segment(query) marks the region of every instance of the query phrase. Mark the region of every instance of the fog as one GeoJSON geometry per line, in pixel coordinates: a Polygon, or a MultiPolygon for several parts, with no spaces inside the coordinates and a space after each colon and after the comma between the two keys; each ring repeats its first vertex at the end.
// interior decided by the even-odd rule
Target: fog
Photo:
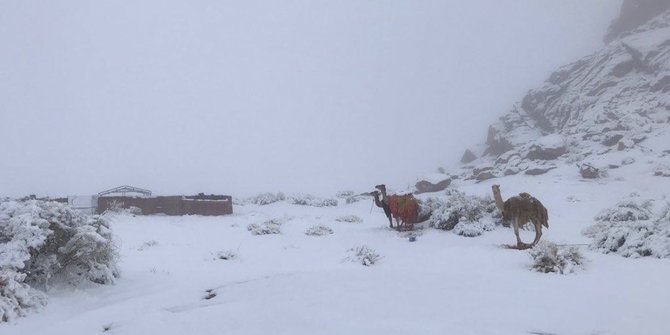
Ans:
{"type": "Polygon", "coordinates": [[[125,184],[151,189],[158,194],[218,193],[244,197],[261,191],[305,192],[327,194],[343,189],[364,190],[382,181],[400,188],[412,184],[422,175],[457,162],[464,149],[485,140],[487,126],[557,68],[599,49],[607,26],[618,12],[620,1],[598,0],[362,1],[12,1],[0,0],[0,196],[90,194],[125,184]]]}

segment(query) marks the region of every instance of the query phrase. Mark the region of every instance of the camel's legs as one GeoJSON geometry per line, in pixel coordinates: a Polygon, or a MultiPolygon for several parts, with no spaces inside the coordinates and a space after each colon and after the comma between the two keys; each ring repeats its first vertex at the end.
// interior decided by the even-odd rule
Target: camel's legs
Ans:
{"type": "Polygon", "coordinates": [[[520,238],[519,233],[519,225],[518,218],[514,218],[512,222],[513,227],[517,242],[517,246],[519,247],[523,246],[523,243],[520,238]]]}
{"type": "Polygon", "coordinates": [[[537,244],[539,241],[542,235],[542,225],[534,222],[535,229],[536,235],[534,240],[532,244],[533,246],[537,244]]]}

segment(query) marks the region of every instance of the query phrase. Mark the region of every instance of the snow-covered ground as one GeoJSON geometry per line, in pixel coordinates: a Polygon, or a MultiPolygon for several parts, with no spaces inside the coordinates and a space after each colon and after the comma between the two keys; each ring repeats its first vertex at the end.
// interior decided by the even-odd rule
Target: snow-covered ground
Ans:
{"type": "MultiPolygon", "coordinates": [[[[368,200],[346,205],[342,200],[339,206],[318,208],[280,202],[265,206],[235,206],[235,215],[222,217],[117,216],[112,226],[120,241],[122,277],[116,285],[50,292],[50,302],[42,311],[0,326],[2,335],[53,334],[260,334],[660,334],[670,334],[669,314],[670,306],[670,260],[650,258],[633,259],[596,253],[580,247],[588,261],[585,269],[569,275],[531,273],[529,252],[500,248],[515,241],[512,230],[501,226],[479,237],[469,238],[430,228],[417,232],[417,242],[408,242],[407,234],[390,230],[383,212],[368,200]],[[370,267],[348,260],[348,249],[365,244],[384,258],[370,267]],[[280,235],[252,235],[246,226],[270,219],[283,221],[280,235]],[[333,228],[333,235],[307,236],[304,231],[318,223],[333,228]],[[359,223],[337,222],[338,217],[354,214],[364,219],[359,223]],[[238,255],[229,261],[217,258],[222,251],[238,255]]],[[[590,242],[581,232],[601,209],[612,206],[633,191],[662,202],[670,186],[670,178],[651,176],[655,165],[642,163],[611,170],[606,180],[585,181],[578,177],[575,166],[567,164],[538,177],[516,176],[476,183],[464,180],[453,185],[468,194],[488,195],[494,182],[500,184],[504,199],[524,190],[539,198],[549,210],[549,227],[542,238],[561,244],[580,244],[590,242]]],[[[535,233],[523,230],[522,239],[530,242],[535,233]]]]}

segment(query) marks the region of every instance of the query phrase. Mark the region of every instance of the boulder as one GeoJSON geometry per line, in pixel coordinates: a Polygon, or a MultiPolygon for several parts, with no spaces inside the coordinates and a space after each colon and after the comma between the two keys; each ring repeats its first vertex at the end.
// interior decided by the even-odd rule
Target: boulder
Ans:
{"type": "Polygon", "coordinates": [[[464,164],[467,164],[477,159],[477,156],[468,149],[466,149],[460,161],[464,164]]]}
{"type": "Polygon", "coordinates": [[[624,137],[622,134],[610,133],[605,136],[601,143],[606,146],[613,146],[617,144],[624,137]]]}
{"type": "Polygon", "coordinates": [[[544,174],[549,171],[556,168],[557,167],[551,166],[553,167],[545,167],[539,168],[541,167],[529,169],[524,172],[527,175],[531,175],[533,176],[540,175],[544,174]]]}
{"type": "Polygon", "coordinates": [[[484,155],[492,155],[496,156],[506,152],[513,149],[513,145],[506,139],[499,134],[494,127],[490,126],[488,132],[487,142],[486,143],[489,147],[485,150],[484,155]]]}
{"type": "Polygon", "coordinates": [[[556,134],[552,134],[540,138],[533,143],[530,148],[526,157],[527,158],[533,160],[554,160],[567,152],[567,151],[564,139],[560,135],[556,134]]]}
{"type": "Polygon", "coordinates": [[[496,178],[496,177],[492,172],[488,171],[484,171],[476,175],[475,179],[479,181],[482,181],[494,178],[496,178]]]}
{"type": "Polygon", "coordinates": [[[443,190],[447,188],[451,183],[451,179],[446,179],[437,183],[432,183],[428,181],[424,180],[417,182],[415,186],[416,188],[415,194],[427,193],[434,192],[438,192],[443,190]]]}
{"type": "Polygon", "coordinates": [[[505,176],[515,175],[519,173],[519,170],[516,168],[509,168],[505,170],[504,173],[505,176]]]}
{"type": "Polygon", "coordinates": [[[582,164],[578,164],[578,167],[580,171],[581,176],[586,179],[593,179],[600,178],[605,173],[599,169],[588,163],[584,163],[582,164]]]}

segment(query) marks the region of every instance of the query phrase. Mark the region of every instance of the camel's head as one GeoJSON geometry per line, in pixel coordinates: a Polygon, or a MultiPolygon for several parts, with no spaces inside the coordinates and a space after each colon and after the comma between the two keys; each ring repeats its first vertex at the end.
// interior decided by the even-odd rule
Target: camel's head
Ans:
{"type": "Polygon", "coordinates": [[[493,185],[492,186],[492,190],[494,194],[500,194],[500,185],[495,184],[493,185]]]}
{"type": "Polygon", "coordinates": [[[380,193],[380,191],[376,190],[369,193],[369,194],[374,197],[378,197],[380,193]]]}
{"type": "Polygon", "coordinates": [[[379,184],[381,185],[377,185],[374,187],[380,191],[384,192],[386,189],[386,188],[385,184],[379,184]]]}

